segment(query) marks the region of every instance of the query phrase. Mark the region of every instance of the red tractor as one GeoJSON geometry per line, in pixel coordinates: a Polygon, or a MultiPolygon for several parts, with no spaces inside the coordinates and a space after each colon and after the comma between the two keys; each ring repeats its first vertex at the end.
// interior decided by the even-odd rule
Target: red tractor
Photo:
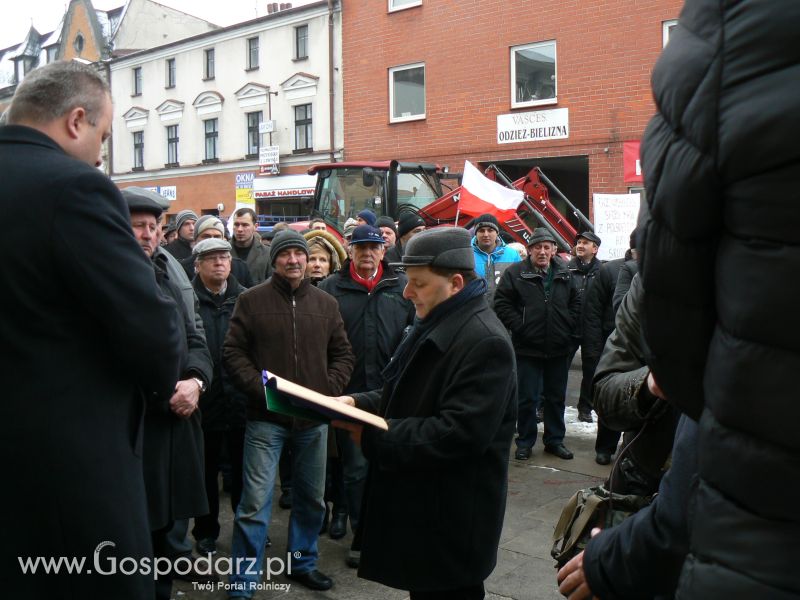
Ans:
{"type": "MultiPolygon", "coordinates": [[[[464,226],[480,215],[461,210],[459,205],[460,177],[432,163],[401,162],[393,160],[373,162],[346,162],[317,165],[309,169],[309,174],[317,174],[313,215],[322,217],[336,232],[342,232],[347,218],[354,218],[363,209],[370,209],[378,216],[387,215],[396,220],[403,211],[411,211],[420,215],[429,227],[454,224],[464,226]],[[455,186],[445,192],[446,180],[452,180],[455,186]]],[[[556,193],[571,211],[583,230],[593,230],[592,224],[547,178],[537,166],[526,175],[513,183],[493,164],[483,171],[487,177],[505,186],[523,191],[525,195],[513,218],[501,221],[501,225],[514,240],[525,244],[536,227],[546,227],[556,239],[561,250],[569,252],[574,243],[577,231],[550,201],[550,191],[556,193]]]]}

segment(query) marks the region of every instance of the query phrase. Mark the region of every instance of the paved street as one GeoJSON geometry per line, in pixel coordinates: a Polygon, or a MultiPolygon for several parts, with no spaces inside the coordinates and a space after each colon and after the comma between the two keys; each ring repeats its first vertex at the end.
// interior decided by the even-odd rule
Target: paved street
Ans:
{"type": "MultiPolygon", "coordinates": [[[[575,460],[564,461],[543,453],[540,440],[530,461],[522,462],[510,458],[508,501],[497,566],[486,584],[488,599],[547,600],[561,598],[556,589],[554,563],[550,556],[551,534],[563,505],[576,489],[593,485],[608,474],[609,468],[594,463],[594,437],[597,426],[577,422],[576,406],[580,381],[580,366],[577,358],[570,373],[567,403],[567,437],[564,444],[575,453],[575,460]]],[[[313,592],[293,583],[289,591],[262,590],[255,594],[256,599],[289,598],[293,600],[309,599],[364,600],[404,600],[409,594],[357,578],[355,570],[346,567],[344,561],[351,539],[349,534],[341,540],[331,540],[326,534],[320,537],[321,558],[319,568],[334,579],[334,587],[326,592],[313,592]]],[[[284,555],[289,511],[275,507],[270,533],[273,543],[269,556],[284,555]]],[[[210,600],[227,598],[224,590],[207,591],[196,589],[191,583],[175,582],[173,598],[184,600],[210,600]]],[[[220,550],[216,557],[229,556],[232,518],[226,496],[222,498],[225,512],[221,515],[222,531],[218,543],[220,550]]],[[[272,579],[277,583],[291,583],[278,575],[272,579]]]]}

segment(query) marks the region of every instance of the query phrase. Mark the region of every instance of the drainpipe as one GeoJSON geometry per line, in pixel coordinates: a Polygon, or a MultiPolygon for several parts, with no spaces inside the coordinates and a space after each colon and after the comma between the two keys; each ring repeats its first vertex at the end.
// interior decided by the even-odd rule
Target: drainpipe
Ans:
{"type": "Polygon", "coordinates": [[[329,87],[329,133],[330,155],[330,161],[335,163],[335,137],[334,114],[335,109],[334,82],[334,0],[328,0],[328,55],[329,63],[328,67],[329,87]]]}

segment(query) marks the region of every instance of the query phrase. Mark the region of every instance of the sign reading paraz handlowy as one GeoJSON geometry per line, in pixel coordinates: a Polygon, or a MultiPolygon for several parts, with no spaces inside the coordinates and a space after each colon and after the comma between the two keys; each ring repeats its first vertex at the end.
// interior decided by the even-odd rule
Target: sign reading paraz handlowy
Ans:
{"type": "Polygon", "coordinates": [[[569,108],[560,108],[558,109],[546,110],[507,114],[497,116],[497,143],[500,144],[560,139],[567,139],[569,135],[569,108]]]}

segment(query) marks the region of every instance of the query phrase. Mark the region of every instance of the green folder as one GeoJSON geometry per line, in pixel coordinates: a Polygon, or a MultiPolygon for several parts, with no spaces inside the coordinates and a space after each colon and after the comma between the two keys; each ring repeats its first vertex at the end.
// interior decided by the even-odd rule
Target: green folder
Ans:
{"type": "Polygon", "coordinates": [[[290,400],[288,396],[269,386],[265,386],[265,392],[267,408],[271,411],[288,416],[302,418],[323,423],[329,423],[331,419],[326,418],[318,412],[306,408],[295,406],[290,400]]]}

